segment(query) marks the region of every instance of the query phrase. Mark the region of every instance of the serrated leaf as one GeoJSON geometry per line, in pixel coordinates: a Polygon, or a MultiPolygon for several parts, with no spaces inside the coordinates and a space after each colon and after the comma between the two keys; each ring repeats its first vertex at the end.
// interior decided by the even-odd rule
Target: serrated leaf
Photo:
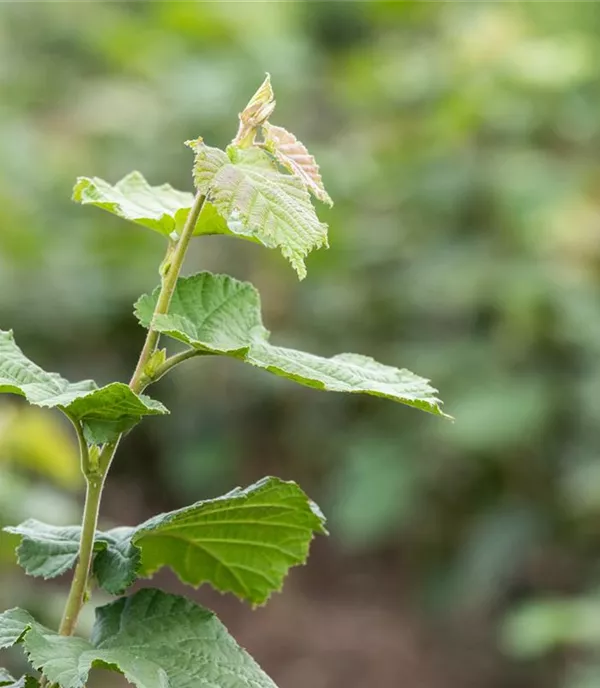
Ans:
{"type": "Polygon", "coordinates": [[[384,365],[367,356],[346,353],[326,358],[288,348],[275,346],[268,341],[269,334],[262,324],[259,294],[251,284],[237,281],[227,275],[215,275],[205,272],[178,281],[169,313],[151,320],[159,290],[141,298],[136,305],[136,315],[144,327],[150,326],[202,352],[232,356],[273,373],[310,387],[331,391],[366,394],[387,398],[438,415],[444,415],[435,389],[430,386],[428,381],[406,370],[384,365]]]}
{"type": "Polygon", "coordinates": [[[100,444],[111,440],[120,433],[132,428],[143,416],[168,413],[167,409],[159,402],[144,395],[137,395],[124,383],[115,382],[100,388],[91,380],[74,383],[69,382],[56,373],[48,373],[27,358],[16,344],[12,331],[0,331],[0,393],[11,393],[25,397],[29,403],[41,407],[58,408],[75,420],[83,422],[88,440],[100,444]]]}
{"type": "Polygon", "coordinates": [[[26,611],[18,608],[14,608],[0,614],[0,649],[5,649],[13,646],[20,640],[23,634],[33,621],[33,617],[26,611]]]}
{"type": "Polygon", "coordinates": [[[193,172],[194,183],[198,191],[207,197],[212,186],[215,177],[222,168],[230,163],[230,160],[226,153],[220,149],[206,145],[202,137],[196,139],[187,141],[184,143],[194,151],[195,157],[193,172]]]}
{"type": "Polygon", "coordinates": [[[194,179],[199,191],[207,196],[207,201],[226,222],[228,233],[258,242],[269,248],[279,248],[285,258],[289,260],[301,279],[307,274],[303,259],[313,250],[327,246],[327,226],[318,219],[304,183],[294,176],[282,173],[268,154],[257,148],[242,150],[233,147],[229,149],[232,160],[222,151],[205,145],[202,139],[188,142],[195,152],[194,179]]]}
{"type": "Polygon", "coordinates": [[[93,573],[99,585],[110,594],[116,595],[121,594],[134,583],[138,575],[141,554],[139,548],[133,544],[131,535],[133,529],[129,527],[120,527],[101,533],[97,533],[95,544],[97,551],[93,560],[93,573]]]}
{"type": "Polygon", "coordinates": [[[237,281],[225,275],[216,276],[206,271],[178,281],[172,299],[169,314],[153,317],[158,293],[142,296],[135,305],[135,315],[143,326],[147,328],[151,325],[161,331],[197,348],[201,348],[210,353],[224,353],[240,357],[246,355],[251,340],[267,339],[269,333],[263,326],[260,311],[260,296],[251,284],[237,281]]]}
{"type": "Polygon", "coordinates": [[[288,171],[299,178],[314,196],[331,207],[334,203],[325,189],[316,159],[308,151],[304,144],[298,140],[296,136],[282,127],[264,123],[263,128],[266,147],[288,171]]]}
{"type": "Polygon", "coordinates": [[[108,211],[125,219],[147,227],[166,236],[183,226],[193,202],[193,194],[186,192],[178,191],[168,184],[151,187],[141,173],[134,171],[127,175],[113,186],[98,177],[79,177],[73,191],[73,200],[84,205],[90,204],[108,211]]]}
{"type": "Polygon", "coordinates": [[[4,531],[21,537],[21,541],[17,549],[18,562],[28,575],[40,577],[47,579],[56,577],[61,575],[71,568],[77,560],[81,527],[58,527],[45,524],[34,519],[30,519],[17,526],[4,527],[4,531]]]}
{"type": "Polygon", "coordinates": [[[91,642],[81,638],[60,636],[30,619],[21,629],[22,642],[32,665],[41,670],[51,683],[56,683],[63,688],[84,688],[92,667],[98,666],[118,671],[131,683],[140,688],[196,688],[200,685],[210,688],[275,688],[275,684],[235,641],[212,612],[182,597],[151,589],[144,589],[131,596],[97,609],[91,642]]]}
{"type": "MultiPolygon", "coordinates": [[[[280,590],[289,568],[305,562],[314,533],[324,533],[324,518],[316,506],[296,484],[270,477],[244,489],[238,488],[221,497],[200,501],[193,505],[157,516],[134,528],[119,528],[96,535],[93,571],[99,585],[113,594],[121,594],[138,576],[149,577],[162,567],[171,567],[182,581],[196,587],[206,582],[221,592],[231,592],[255,605],[264,603],[272,592],[280,590]]],[[[76,563],[80,531],[79,527],[60,528],[29,520],[19,526],[4,529],[23,538],[17,550],[20,563],[29,574],[49,578],[63,573],[76,563]]]]}
{"type": "Polygon", "coordinates": [[[324,533],[324,518],[316,506],[294,482],[286,482],[273,477],[264,479],[245,489],[238,488],[219,498],[199,502],[189,507],[155,517],[138,527],[132,535],[132,542],[141,549],[141,576],[150,576],[165,565],[171,567],[182,581],[196,587],[207,581],[220,592],[230,592],[254,604],[263,604],[272,592],[280,590],[289,569],[306,561],[310,544],[314,533],[324,533]]]}
{"type": "MultiPolygon", "coordinates": [[[[21,541],[17,549],[18,562],[28,575],[49,579],[62,575],[74,566],[78,557],[81,530],[80,526],[59,527],[46,524],[32,518],[17,526],[4,528],[5,532],[11,533],[21,537],[21,541]]],[[[92,572],[101,582],[103,588],[113,594],[119,594],[134,582],[139,561],[139,550],[133,546],[129,537],[131,528],[117,528],[106,532],[97,532],[94,547],[96,553],[93,562],[92,572]]]]}

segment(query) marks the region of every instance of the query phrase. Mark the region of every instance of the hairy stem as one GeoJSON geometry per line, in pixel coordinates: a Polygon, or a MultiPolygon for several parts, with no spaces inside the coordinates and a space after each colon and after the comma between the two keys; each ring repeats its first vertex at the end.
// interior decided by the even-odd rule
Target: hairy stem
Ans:
{"type": "MultiPolygon", "coordinates": [[[[80,424],[75,424],[80,445],[82,468],[86,478],[86,495],[78,560],[59,630],[60,635],[73,635],[80,612],[84,604],[89,581],[100,504],[105,478],[116,452],[121,436],[116,441],[104,445],[96,461],[90,461],[91,453],[83,436],[80,424]]],[[[203,195],[197,194],[180,236],[175,245],[170,245],[164,264],[161,290],[153,315],[166,314],[168,310],[191,238],[205,199],[203,195]]],[[[135,370],[129,385],[134,392],[140,393],[150,381],[145,372],[146,367],[158,344],[159,333],[150,327],[135,370]]]]}
{"type": "MultiPolygon", "coordinates": [[[[167,313],[180,272],[187,249],[200,213],[204,204],[205,196],[197,194],[179,239],[172,253],[168,258],[168,262],[163,276],[161,289],[154,312],[154,316],[167,313]]],[[[144,370],[151,356],[156,349],[160,335],[157,331],[153,329],[151,324],[134,373],[129,385],[134,392],[139,393],[147,383],[144,370]]]]}
{"type": "Polygon", "coordinates": [[[189,349],[173,355],[166,359],[163,364],[156,369],[152,376],[151,382],[156,382],[172,369],[181,363],[189,359],[203,355],[210,355],[209,353],[193,349],[189,349]]]}
{"type": "Polygon", "coordinates": [[[104,480],[102,476],[87,478],[86,498],[83,517],[80,549],[78,562],[75,571],[71,587],[59,629],[60,635],[73,635],[80,611],[84,603],[92,560],[95,533],[97,525],[100,502],[104,480]]]}

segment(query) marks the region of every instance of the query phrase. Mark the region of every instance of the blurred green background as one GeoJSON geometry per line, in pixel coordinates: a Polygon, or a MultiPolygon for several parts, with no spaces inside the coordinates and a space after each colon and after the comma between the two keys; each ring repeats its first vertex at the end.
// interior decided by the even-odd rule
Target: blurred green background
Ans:
{"type": "MultiPolygon", "coordinates": [[[[301,284],[279,254],[221,236],[196,242],[185,269],[225,271],[258,285],[273,340],[326,355],[346,350],[365,353],[433,379],[456,422],[452,424],[382,400],[318,393],[224,360],[190,363],[154,392],[174,413],[167,419],[150,419],[128,436],[106,491],[105,522],[134,524],[151,514],[249,483],[267,473],[295,479],[319,502],[330,519],[331,539],[316,541],[309,565],[292,573],[283,594],[257,612],[202,588],[195,597],[215,609],[282,688],[356,688],[368,685],[414,688],[598,688],[600,677],[600,8],[597,3],[251,2],[169,2],[7,2],[0,4],[0,328],[12,328],[28,356],[71,379],[128,380],[144,335],[131,314],[134,299],[155,286],[163,247],[159,236],[69,200],[76,175],[97,175],[112,181],[137,168],[151,181],[191,189],[191,155],[181,142],[202,135],[210,145],[225,146],[235,133],[238,113],[269,70],[279,104],[274,121],[295,132],[316,156],[336,207],[318,212],[330,225],[330,249],[308,259],[309,278],[301,284]]],[[[0,405],[0,521],[11,524],[33,515],[59,524],[78,520],[80,487],[72,437],[57,416],[30,412],[13,399],[0,405]]],[[[34,584],[14,566],[10,537],[0,537],[0,604],[28,604],[49,623],[56,623],[67,581],[34,584]]],[[[179,591],[175,578],[165,575],[158,583],[179,591]]]]}

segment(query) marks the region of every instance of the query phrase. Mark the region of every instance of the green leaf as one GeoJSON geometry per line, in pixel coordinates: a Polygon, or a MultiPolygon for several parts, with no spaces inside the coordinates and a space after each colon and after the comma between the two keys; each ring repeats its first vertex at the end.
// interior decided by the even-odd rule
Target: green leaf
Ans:
{"type": "Polygon", "coordinates": [[[96,553],[93,562],[93,573],[101,587],[108,592],[115,595],[121,594],[134,583],[138,575],[141,554],[139,548],[132,543],[132,528],[126,527],[119,527],[103,533],[97,533],[95,544],[96,553]]]}
{"type": "MultiPolygon", "coordinates": [[[[207,582],[221,592],[231,592],[255,605],[264,603],[272,592],[280,590],[290,567],[305,563],[313,533],[325,533],[323,516],[316,506],[296,484],[270,477],[244,489],[238,488],[219,498],[200,501],[193,505],[157,516],[134,528],[118,528],[96,536],[93,570],[99,585],[113,594],[118,594],[127,588],[138,576],[149,577],[165,565],[172,568],[182,581],[195,587],[207,582]]],[[[80,527],[60,528],[29,520],[19,526],[5,529],[23,538],[17,550],[20,563],[29,574],[48,578],[62,574],[76,563],[80,531],[80,527]]]]}
{"type": "Polygon", "coordinates": [[[312,250],[327,246],[327,226],[318,220],[308,192],[303,182],[295,176],[282,173],[268,153],[257,148],[244,150],[233,147],[229,148],[230,158],[221,150],[207,146],[200,138],[186,143],[195,151],[194,179],[198,191],[206,195],[208,203],[214,208],[226,223],[229,233],[258,242],[269,248],[279,248],[285,258],[289,260],[301,279],[306,275],[304,259],[312,250]]]}
{"type": "MultiPolygon", "coordinates": [[[[193,203],[193,197],[191,193],[179,191],[167,184],[152,188],[139,172],[132,172],[113,186],[99,178],[79,177],[74,189],[72,199],[84,205],[94,205],[125,219],[149,228],[166,236],[182,229],[193,203]]],[[[194,231],[194,235],[209,235],[218,234],[233,235],[225,221],[210,202],[205,202],[194,231]]],[[[227,160],[227,156],[223,151],[219,151],[227,160]]]]}
{"type": "Polygon", "coordinates": [[[10,683],[0,683],[5,688],[39,688],[39,681],[35,678],[31,676],[22,676],[20,679],[16,680],[13,679],[10,683]]]}
{"type": "Polygon", "coordinates": [[[277,158],[278,162],[299,179],[314,196],[331,207],[334,203],[325,189],[316,160],[308,151],[304,144],[298,140],[294,134],[281,127],[265,123],[263,127],[266,148],[277,158]]]}
{"type": "Polygon", "coordinates": [[[17,549],[18,562],[28,575],[42,577],[46,579],[53,578],[61,575],[71,568],[77,560],[81,527],[58,527],[45,524],[32,518],[17,526],[13,527],[5,527],[4,531],[21,537],[21,541],[17,549]]]}
{"type": "Polygon", "coordinates": [[[183,226],[193,202],[193,194],[186,192],[178,191],[168,184],[152,187],[139,172],[131,172],[113,186],[101,179],[82,177],[78,179],[73,191],[73,200],[84,205],[90,204],[108,211],[118,216],[149,228],[166,236],[183,226]]]}
{"type": "MultiPolygon", "coordinates": [[[[21,536],[21,541],[17,549],[18,562],[28,575],[49,579],[62,575],[74,566],[78,557],[81,526],[58,527],[46,524],[30,518],[19,526],[3,528],[6,532],[21,536]]],[[[107,532],[97,532],[94,545],[95,555],[93,562],[93,573],[98,579],[104,589],[113,594],[120,594],[134,582],[139,564],[140,552],[131,542],[131,528],[117,528],[107,532]]]]}
{"type": "Polygon", "coordinates": [[[141,549],[141,576],[148,577],[164,566],[172,568],[182,581],[196,587],[207,581],[220,592],[230,592],[254,604],[263,604],[272,592],[280,590],[290,567],[305,563],[313,533],[325,533],[323,516],[317,507],[294,482],[288,482],[269,477],[245,489],[238,488],[219,498],[199,502],[189,507],[155,517],[138,527],[132,535],[132,542],[141,549]]]}
{"type": "Polygon", "coordinates": [[[143,295],[135,305],[135,315],[146,329],[152,324],[160,331],[208,353],[225,354],[241,357],[247,354],[252,340],[266,340],[269,333],[263,326],[260,311],[260,296],[251,284],[237,281],[227,276],[203,272],[188,278],[179,278],[173,296],[168,315],[158,315],[152,320],[158,295],[158,289],[151,295],[143,295]]]}
{"type": "Polygon", "coordinates": [[[260,297],[253,286],[224,275],[215,275],[206,272],[179,279],[169,313],[151,320],[159,290],[143,297],[136,303],[136,315],[143,326],[148,327],[151,322],[155,329],[189,345],[200,352],[232,356],[301,384],[323,390],[352,393],[363,393],[387,398],[438,415],[444,415],[435,389],[424,379],[406,370],[384,365],[367,356],[346,353],[327,358],[270,344],[268,340],[269,332],[263,327],[260,309],[260,297]]]}
{"type": "Polygon", "coordinates": [[[144,395],[137,395],[124,383],[115,382],[100,388],[91,380],[74,383],[70,383],[58,374],[46,372],[25,356],[15,342],[12,331],[0,331],[0,393],[9,393],[21,395],[31,404],[42,407],[59,408],[74,420],[83,422],[88,440],[100,444],[133,427],[143,416],[168,413],[167,409],[160,403],[144,395]]]}
{"type": "MultiPolygon", "coordinates": [[[[212,688],[275,688],[275,684],[235,641],[212,612],[182,597],[151,589],[144,589],[131,596],[97,609],[91,642],[80,638],[59,636],[31,619],[21,627],[22,642],[32,665],[43,672],[50,682],[65,688],[84,688],[92,667],[98,666],[118,671],[131,683],[140,688],[196,688],[201,685],[212,688]]],[[[0,615],[0,629],[3,622],[0,615]]]]}
{"type": "Polygon", "coordinates": [[[15,680],[12,676],[6,669],[0,668],[0,686],[5,686],[15,682],[15,680]]]}
{"type": "Polygon", "coordinates": [[[0,614],[0,649],[5,649],[11,647],[16,644],[33,621],[33,617],[26,611],[18,608],[17,607],[0,614]]]}

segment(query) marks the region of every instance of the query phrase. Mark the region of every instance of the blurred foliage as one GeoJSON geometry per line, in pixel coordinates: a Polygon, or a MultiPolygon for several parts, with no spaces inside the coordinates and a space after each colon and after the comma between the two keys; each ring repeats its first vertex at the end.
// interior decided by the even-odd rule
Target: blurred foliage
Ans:
{"type": "MultiPolygon", "coordinates": [[[[187,268],[221,270],[252,280],[263,294],[265,321],[275,341],[329,355],[346,347],[432,378],[456,422],[450,424],[371,399],[348,399],[297,388],[226,361],[196,363],[163,383],[159,394],[175,416],[148,422],[127,440],[115,479],[135,492],[143,468],[143,495],[164,507],[215,494],[268,472],[300,481],[330,514],[333,537],[350,553],[405,552],[400,580],[429,613],[447,618],[472,610],[496,623],[515,603],[553,595],[585,594],[597,584],[600,543],[600,394],[600,81],[598,74],[600,7],[595,3],[491,3],[348,2],[211,3],[175,2],[7,3],[0,6],[0,326],[14,328],[25,351],[68,378],[127,379],[143,336],[131,314],[131,303],[156,283],[162,239],[104,214],[69,204],[76,175],[97,175],[114,182],[135,167],[154,185],[165,181],[189,191],[191,156],[181,142],[202,135],[209,144],[223,146],[234,136],[236,114],[266,70],[271,73],[278,100],[278,118],[314,151],[336,207],[320,214],[331,226],[331,249],[308,259],[309,279],[300,285],[277,254],[217,237],[196,244],[187,268]]],[[[535,608],[513,628],[513,646],[543,648],[561,640],[581,641],[562,628],[563,608],[535,608]]],[[[564,657],[564,679],[571,688],[598,685],[594,653],[564,657]]],[[[451,641],[469,636],[468,624],[458,624],[451,641]]],[[[597,608],[577,599],[572,603],[586,615],[597,608]]]]}
{"type": "Polygon", "coordinates": [[[4,463],[9,462],[23,468],[27,468],[52,480],[59,485],[67,489],[81,488],[83,481],[79,466],[78,450],[70,434],[58,418],[46,411],[22,405],[2,404],[0,408],[0,462],[4,463]]]}

